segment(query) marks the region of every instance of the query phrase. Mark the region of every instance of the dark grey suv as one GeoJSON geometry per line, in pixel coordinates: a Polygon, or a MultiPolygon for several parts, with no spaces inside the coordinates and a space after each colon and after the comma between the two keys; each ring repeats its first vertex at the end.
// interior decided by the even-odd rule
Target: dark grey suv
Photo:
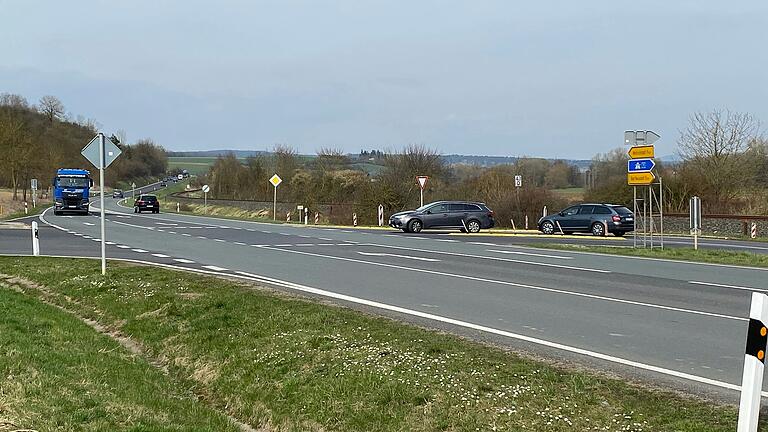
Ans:
{"type": "Polygon", "coordinates": [[[478,232],[482,229],[492,228],[495,224],[494,217],[494,212],[483,203],[458,201],[440,201],[427,204],[415,210],[396,213],[389,217],[389,225],[394,228],[401,229],[405,232],[419,232],[423,229],[436,228],[456,228],[473,233],[478,232]]]}
{"type": "Polygon", "coordinates": [[[634,230],[634,215],[626,206],[607,204],[581,204],[566,208],[558,213],[542,217],[538,222],[538,230],[545,234],[553,234],[561,231],[565,234],[571,234],[575,232],[586,232],[598,236],[606,236],[606,231],[617,236],[622,236],[626,233],[634,230]]]}

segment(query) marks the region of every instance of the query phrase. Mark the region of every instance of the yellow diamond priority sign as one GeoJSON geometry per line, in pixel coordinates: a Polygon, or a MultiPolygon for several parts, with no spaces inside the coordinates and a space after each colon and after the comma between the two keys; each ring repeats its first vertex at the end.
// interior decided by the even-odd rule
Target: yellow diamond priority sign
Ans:
{"type": "Polygon", "coordinates": [[[655,175],[651,172],[637,172],[635,173],[628,173],[627,176],[628,185],[648,185],[652,183],[655,179],[655,175]]]}
{"type": "Polygon", "coordinates": [[[276,189],[282,181],[282,179],[276,174],[274,174],[269,180],[270,184],[271,183],[276,189]]]}

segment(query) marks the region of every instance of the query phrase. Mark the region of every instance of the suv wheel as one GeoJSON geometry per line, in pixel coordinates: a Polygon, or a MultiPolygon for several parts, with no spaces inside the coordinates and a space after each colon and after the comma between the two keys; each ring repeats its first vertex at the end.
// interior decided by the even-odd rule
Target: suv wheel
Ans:
{"type": "Polygon", "coordinates": [[[554,234],[555,229],[554,228],[554,224],[550,221],[544,221],[542,224],[541,229],[543,233],[547,235],[550,235],[554,234]]]}
{"type": "Polygon", "coordinates": [[[467,230],[471,233],[477,233],[481,230],[480,222],[474,219],[467,222],[467,230]]]}
{"type": "Polygon", "coordinates": [[[422,229],[423,225],[421,221],[417,219],[413,219],[415,220],[410,221],[408,225],[408,231],[415,233],[419,233],[422,229]]]}
{"type": "Polygon", "coordinates": [[[597,222],[592,225],[591,230],[592,234],[595,236],[605,236],[605,229],[603,224],[598,222],[597,222]]]}

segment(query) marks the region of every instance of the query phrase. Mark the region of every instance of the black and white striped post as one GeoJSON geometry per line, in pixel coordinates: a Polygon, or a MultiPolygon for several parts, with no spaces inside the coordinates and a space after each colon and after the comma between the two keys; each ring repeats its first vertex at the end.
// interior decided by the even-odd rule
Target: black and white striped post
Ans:
{"type": "Polygon", "coordinates": [[[753,292],[751,301],[750,316],[747,335],[740,402],[737,432],[756,432],[757,430],[759,416],[766,350],[766,343],[768,339],[768,327],[764,324],[768,322],[768,295],[753,292]]]}

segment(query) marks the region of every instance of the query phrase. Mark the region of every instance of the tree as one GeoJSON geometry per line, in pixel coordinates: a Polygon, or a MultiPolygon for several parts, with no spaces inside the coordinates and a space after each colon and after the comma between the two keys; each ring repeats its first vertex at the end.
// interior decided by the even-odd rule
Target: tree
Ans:
{"type": "Polygon", "coordinates": [[[29,107],[29,103],[25,98],[21,96],[16,94],[6,93],[2,93],[0,96],[0,106],[3,106],[17,108],[23,108],[25,109],[29,107]]]}
{"type": "Polygon", "coordinates": [[[688,128],[681,132],[678,142],[679,153],[685,164],[685,172],[692,184],[697,184],[695,192],[705,198],[710,209],[726,210],[733,202],[744,185],[750,183],[755,179],[756,168],[746,153],[750,143],[758,140],[760,131],[759,123],[749,114],[718,110],[707,113],[697,112],[690,117],[688,128]]]}
{"type": "Polygon", "coordinates": [[[45,116],[51,123],[55,120],[61,120],[66,112],[65,108],[63,104],[59,99],[54,96],[46,95],[40,99],[38,108],[39,112],[45,116]]]}

